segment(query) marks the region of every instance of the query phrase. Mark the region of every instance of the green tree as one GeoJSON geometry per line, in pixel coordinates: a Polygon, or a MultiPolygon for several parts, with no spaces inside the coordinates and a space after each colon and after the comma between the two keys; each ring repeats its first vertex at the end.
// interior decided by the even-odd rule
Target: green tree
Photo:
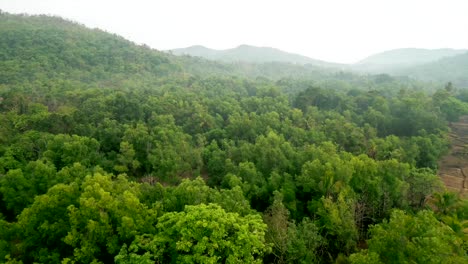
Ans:
{"type": "Polygon", "coordinates": [[[71,229],[70,222],[70,218],[67,208],[70,206],[78,206],[79,186],[74,183],[69,185],[58,184],[51,188],[46,194],[36,197],[33,204],[29,207],[22,211],[18,218],[18,232],[17,237],[20,241],[19,248],[21,255],[21,259],[26,263],[40,262],[41,263],[57,263],[66,257],[71,257],[73,254],[73,247],[63,242],[63,240],[71,229]]]}
{"type": "Polygon", "coordinates": [[[321,249],[325,244],[324,238],[320,234],[320,230],[316,223],[315,223],[308,218],[304,218],[299,224],[292,223],[289,228],[288,233],[289,239],[288,252],[288,256],[290,260],[290,263],[299,263],[303,264],[310,263],[320,263],[323,259],[321,249]]]}
{"type": "Polygon", "coordinates": [[[33,183],[29,181],[24,175],[21,169],[14,169],[16,170],[11,170],[4,176],[0,178],[0,193],[2,194],[3,202],[6,208],[12,212],[13,212],[13,215],[17,215],[26,207],[33,202],[34,196],[36,193],[30,191],[33,190],[33,183]],[[33,193],[33,195],[30,194],[33,193]]]}
{"type": "Polygon", "coordinates": [[[68,261],[72,260],[80,263],[108,263],[113,261],[114,257],[125,243],[130,244],[136,236],[145,232],[153,233],[157,212],[150,209],[139,201],[140,190],[138,184],[129,182],[122,176],[113,181],[109,175],[94,174],[96,175],[86,177],[81,187],[83,191],[80,196],[78,205],[72,205],[68,207],[70,223],[70,230],[64,240],[64,242],[74,248],[73,257],[69,258],[68,261]]]}
{"type": "Polygon", "coordinates": [[[327,242],[328,242],[329,252],[337,254],[339,251],[348,254],[356,249],[358,238],[358,230],[355,224],[355,209],[354,200],[349,197],[349,190],[345,190],[340,193],[337,200],[335,201],[328,197],[327,198],[323,197],[318,202],[317,215],[319,216],[318,223],[322,229],[323,235],[327,242]]]}
{"type": "MultiPolygon", "coordinates": [[[[462,240],[455,235],[452,229],[437,220],[432,212],[424,210],[419,212],[413,216],[406,213],[400,210],[394,210],[391,215],[390,220],[374,226],[370,230],[371,238],[368,242],[369,247],[368,253],[377,253],[382,263],[467,263],[468,257],[462,246],[462,240]]],[[[370,257],[375,259],[375,255],[370,257]]]]}
{"type": "Polygon", "coordinates": [[[288,255],[287,257],[289,242],[290,244],[288,233],[289,228],[291,224],[289,221],[289,211],[285,207],[282,202],[283,197],[280,192],[276,192],[274,198],[273,204],[265,211],[263,218],[268,227],[266,234],[266,241],[272,245],[272,253],[275,258],[275,263],[288,263],[288,255]]]}
{"type": "Polygon", "coordinates": [[[138,236],[128,248],[124,248],[116,258],[121,263],[127,260],[131,260],[135,263],[149,263],[148,259],[154,262],[173,263],[261,263],[263,255],[268,252],[269,248],[265,241],[266,226],[259,215],[249,215],[242,217],[235,213],[228,213],[216,204],[186,206],[183,212],[176,212],[166,213],[158,219],[157,230],[155,235],[138,236]]]}
{"type": "Polygon", "coordinates": [[[425,207],[427,198],[434,193],[438,189],[442,187],[442,183],[437,175],[431,170],[426,168],[420,169],[413,169],[405,180],[409,185],[407,194],[407,198],[409,205],[415,209],[422,209],[425,207]]]}
{"type": "Polygon", "coordinates": [[[114,168],[117,172],[123,173],[127,172],[131,172],[135,173],[138,168],[140,167],[140,163],[139,161],[135,159],[135,151],[133,148],[132,144],[129,143],[123,140],[120,144],[120,153],[117,157],[118,165],[115,165],[114,168]]]}
{"type": "Polygon", "coordinates": [[[318,263],[321,257],[318,252],[318,248],[323,245],[323,238],[320,236],[318,227],[310,219],[305,218],[298,224],[289,220],[289,213],[282,202],[282,196],[279,192],[275,192],[273,204],[264,212],[264,221],[268,227],[266,234],[266,240],[272,247],[272,253],[275,263],[318,263]]]}

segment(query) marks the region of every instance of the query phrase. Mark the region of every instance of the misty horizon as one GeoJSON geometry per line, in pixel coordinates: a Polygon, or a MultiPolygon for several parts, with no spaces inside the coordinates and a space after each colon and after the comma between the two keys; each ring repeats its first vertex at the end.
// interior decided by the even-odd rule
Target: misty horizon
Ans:
{"type": "MultiPolygon", "coordinates": [[[[238,49],[244,46],[263,49],[271,49],[291,54],[303,56],[312,59],[320,60],[322,59],[309,57],[305,55],[299,53],[291,52],[287,50],[278,49],[278,48],[270,46],[259,46],[251,45],[247,43],[243,43],[229,48],[221,48],[223,49],[212,48],[206,45],[197,44],[184,47],[180,47],[169,49],[163,50],[161,51],[168,52],[172,52],[176,50],[181,50],[195,48],[201,48],[219,52],[228,51],[238,49]]],[[[452,50],[457,51],[468,52],[468,48],[466,49],[441,48],[436,48],[432,49],[416,47],[401,47],[397,48],[393,48],[388,50],[383,50],[376,53],[370,54],[354,62],[348,63],[344,63],[332,61],[321,60],[325,62],[341,64],[346,65],[350,65],[357,64],[366,59],[373,56],[385,53],[402,50],[416,50],[429,51],[452,50]]],[[[189,55],[191,54],[186,54],[189,55]]]]}

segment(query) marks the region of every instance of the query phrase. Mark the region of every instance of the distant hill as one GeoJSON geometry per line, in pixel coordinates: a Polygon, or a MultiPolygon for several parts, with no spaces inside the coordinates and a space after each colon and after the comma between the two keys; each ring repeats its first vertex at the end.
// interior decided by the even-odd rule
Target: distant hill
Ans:
{"type": "Polygon", "coordinates": [[[420,80],[427,81],[441,82],[445,83],[448,82],[452,82],[456,86],[460,88],[468,88],[468,52],[450,57],[443,58],[433,62],[406,68],[395,71],[395,74],[402,75],[406,75],[420,80]]]}
{"type": "Polygon", "coordinates": [[[216,50],[198,45],[169,51],[175,55],[187,55],[191,57],[180,57],[184,69],[192,73],[206,74],[208,72],[217,74],[238,75],[249,77],[261,76],[273,79],[292,77],[305,78],[321,78],[331,73],[329,70],[341,70],[369,74],[388,74],[396,76],[406,76],[423,81],[442,83],[451,82],[457,86],[468,87],[468,50],[452,49],[429,49],[407,48],[391,50],[376,54],[368,57],[355,64],[346,65],[322,61],[268,47],[258,47],[246,45],[242,45],[232,49],[216,50]]]}
{"type": "Polygon", "coordinates": [[[419,65],[435,62],[441,59],[458,55],[467,52],[468,50],[444,49],[427,49],[405,48],[403,49],[398,49],[382,52],[368,57],[353,65],[353,69],[373,73],[397,73],[404,69],[419,65]]]}
{"type": "Polygon", "coordinates": [[[215,60],[227,62],[241,62],[258,63],[281,62],[303,65],[310,64],[315,66],[328,67],[335,67],[339,68],[345,66],[337,63],[332,63],[314,59],[301,55],[287,52],[277,49],[269,47],[259,47],[247,45],[241,45],[235,48],[223,50],[216,50],[204,47],[204,46],[197,45],[185,48],[171,50],[169,51],[176,55],[187,55],[205,58],[211,60],[215,60]]]}

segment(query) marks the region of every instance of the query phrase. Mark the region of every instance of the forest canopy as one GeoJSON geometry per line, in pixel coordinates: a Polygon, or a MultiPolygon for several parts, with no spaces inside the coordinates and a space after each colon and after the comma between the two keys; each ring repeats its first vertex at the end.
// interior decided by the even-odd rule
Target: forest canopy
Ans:
{"type": "Polygon", "coordinates": [[[446,190],[437,173],[438,161],[449,150],[449,124],[468,114],[467,87],[422,82],[385,75],[362,75],[285,63],[243,64],[213,62],[199,58],[179,57],[134,44],[120,37],[54,17],[0,14],[0,262],[13,263],[428,263],[466,263],[468,259],[468,202],[464,197],[446,190]]]}

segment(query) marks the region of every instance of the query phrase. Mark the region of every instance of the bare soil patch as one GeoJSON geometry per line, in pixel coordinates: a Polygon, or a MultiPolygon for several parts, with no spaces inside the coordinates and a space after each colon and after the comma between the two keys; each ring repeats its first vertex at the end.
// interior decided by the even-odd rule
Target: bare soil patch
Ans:
{"type": "Polygon", "coordinates": [[[468,173],[468,116],[462,116],[458,122],[454,122],[450,124],[451,132],[449,136],[451,141],[451,148],[448,154],[443,157],[439,162],[439,171],[438,173],[445,185],[449,191],[459,192],[462,196],[468,197],[468,181],[467,177],[468,173]]]}

